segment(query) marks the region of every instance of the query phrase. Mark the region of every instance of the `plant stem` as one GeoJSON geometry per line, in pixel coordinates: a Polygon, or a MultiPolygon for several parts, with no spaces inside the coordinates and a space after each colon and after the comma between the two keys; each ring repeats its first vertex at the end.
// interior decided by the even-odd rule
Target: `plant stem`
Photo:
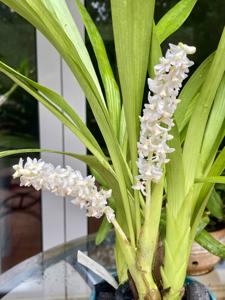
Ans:
{"type": "Polygon", "coordinates": [[[126,243],[130,243],[129,242],[124,232],[116,220],[117,219],[114,219],[111,221],[115,229],[120,236],[122,240],[126,243]]]}
{"type": "Polygon", "coordinates": [[[114,225],[116,229],[117,235],[116,235],[119,246],[124,256],[124,260],[126,261],[129,271],[133,280],[135,284],[135,286],[138,292],[139,300],[161,300],[161,296],[155,283],[152,277],[150,272],[146,273],[146,272],[139,269],[136,264],[137,257],[137,253],[135,249],[131,246],[129,242],[117,226],[118,222],[116,222],[112,225],[114,225]]]}
{"type": "Polygon", "coordinates": [[[147,272],[147,273],[151,272],[155,251],[157,245],[158,239],[158,232],[161,213],[162,200],[163,196],[163,190],[164,176],[159,183],[155,185],[151,193],[151,183],[150,181],[146,183],[146,188],[147,194],[146,199],[146,203],[144,211],[144,219],[145,217],[144,223],[141,229],[141,232],[138,244],[138,259],[137,263],[139,268],[143,271],[147,272]]]}
{"type": "Polygon", "coordinates": [[[181,299],[182,292],[183,286],[185,279],[188,261],[189,256],[191,247],[190,246],[190,227],[191,205],[192,192],[190,192],[185,198],[182,205],[176,215],[171,207],[173,207],[170,202],[167,203],[166,212],[167,210],[166,223],[166,238],[164,242],[164,264],[161,269],[161,273],[163,284],[164,289],[169,289],[168,294],[163,298],[175,300],[181,299]]]}
{"type": "Polygon", "coordinates": [[[135,214],[136,230],[136,238],[138,242],[139,234],[140,236],[141,222],[141,213],[140,209],[141,210],[140,206],[139,193],[137,190],[134,190],[135,207],[135,214]]]}

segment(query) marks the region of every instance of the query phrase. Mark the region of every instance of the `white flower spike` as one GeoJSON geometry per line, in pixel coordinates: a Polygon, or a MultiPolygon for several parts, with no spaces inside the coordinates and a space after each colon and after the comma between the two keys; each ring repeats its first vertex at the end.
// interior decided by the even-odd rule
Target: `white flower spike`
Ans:
{"type": "Polygon", "coordinates": [[[95,178],[92,176],[83,177],[79,171],[75,171],[70,167],[63,168],[59,166],[55,168],[51,163],[46,163],[40,159],[39,160],[35,159],[27,158],[27,160],[23,166],[23,161],[21,158],[18,164],[13,166],[15,173],[13,174],[13,178],[20,178],[20,186],[32,186],[37,190],[44,189],[50,191],[56,195],[64,197],[69,196],[74,198],[71,202],[78,205],[82,208],[86,208],[87,212],[86,216],[100,218],[104,213],[110,223],[116,218],[114,212],[107,204],[107,200],[111,197],[112,191],[107,189],[107,191],[102,189],[98,191],[95,182],[95,178]]]}
{"type": "Polygon", "coordinates": [[[173,115],[176,109],[177,105],[180,101],[177,97],[180,89],[182,85],[182,81],[186,78],[189,71],[189,67],[193,65],[193,62],[188,59],[187,54],[194,54],[197,48],[180,43],[177,45],[169,44],[170,48],[167,51],[165,57],[160,58],[160,63],[154,67],[155,79],[148,79],[149,90],[148,101],[150,103],[145,104],[142,117],[140,117],[141,125],[140,139],[138,145],[138,151],[139,157],[137,163],[139,170],[139,174],[136,178],[136,183],[132,188],[139,190],[144,194],[146,181],[152,181],[156,183],[160,181],[163,173],[163,165],[169,162],[167,154],[175,151],[167,145],[167,141],[171,140],[174,137],[168,133],[174,125],[173,120],[173,115]]]}

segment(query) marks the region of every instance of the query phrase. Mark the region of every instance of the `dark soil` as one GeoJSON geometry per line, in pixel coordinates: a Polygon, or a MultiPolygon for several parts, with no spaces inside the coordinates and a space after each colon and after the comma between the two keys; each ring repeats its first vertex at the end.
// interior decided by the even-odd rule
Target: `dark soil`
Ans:
{"type": "MultiPolygon", "coordinates": [[[[135,300],[132,293],[128,283],[126,283],[122,285],[116,290],[108,284],[105,282],[103,282],[95,286],[96,294],[96,300],[135,300]]],[[[200,283],[196,282],[192,282],[192,283],[186,285],[185,288],[185,294],[183,298],[183,300],[210,300],[210,297],[207,290],[205,286],[200,283]]]]}
{"type": "Polygon", "coordinates": [[[106,282],[102,282],[96,286],[96,300],[135,300],[133,296],[132,292],[128,283],[128,282],[122,285],[116,290],[108,284],[106,282]]]}

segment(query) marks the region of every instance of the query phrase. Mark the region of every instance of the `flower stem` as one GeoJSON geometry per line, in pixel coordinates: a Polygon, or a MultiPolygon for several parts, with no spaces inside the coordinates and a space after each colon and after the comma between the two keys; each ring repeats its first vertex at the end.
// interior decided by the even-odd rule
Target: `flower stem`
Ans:
{"type": "Polygon", "coordinates": [[[129,242],[124,232],[118,223],[115,218],[111,220],[112,223],[116,231],[120,236],[123,241],[127,243],[129,243],[129,242]]]}
{"type": "Polygon", "coordinates": [[[126,238],[121,231],[119,226],[116,220],[113,224],[116,230],[117,235],[116,236],[119,246],[124,256],[124,259],[127,265],[132,278],[135,284],[135,286],[138,292],[139,300],[161,300],[161,296],[155,283],[152,277],[150,272],[146,273],[145,271],[140,270],[137,266],[136,262],[137,258],[137,251],[131,246],[129,242],[126,238]]]}
{"type": "Polygon", "coordinates": [[[162,201],[163,191],[163,187],[164,177],[158,184],[153,186],[153,189],[151,193],[151,182],[149,181],[147,182],[146,187],[147,196],[146,197],[146,203],[144,213],[144,219],[145,217],[144,223],[142,227],[138,243],[137,258],[137,267],[140,271],[144,273],[148,283],[150,290],[154,290],[155,295],[158,297],[154,299],[160,299],[158,290],[153,278],[152,272],[152,268],[155,251],[157,245],[158,237],[158,230],[161,212],[162,201]]]}
{"type": "Polygon", "coordinates": [[[134,192],[135,206],[135,214],[136,230],[136,236],[137,242],[140,234],[141,226],[141,213],[139,193],[136,189],[134,192]]]}

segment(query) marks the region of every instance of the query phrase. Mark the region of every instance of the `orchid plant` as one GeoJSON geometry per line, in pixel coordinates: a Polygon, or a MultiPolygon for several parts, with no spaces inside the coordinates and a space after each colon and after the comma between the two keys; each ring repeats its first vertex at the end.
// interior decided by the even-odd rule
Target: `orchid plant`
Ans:
{"type": "MultiPolygon", "coordinates": [[[[69,152],[65,154],[85,162],[93,171],[101,187],[96,188],[94,176],[83,177],[80,172],[68,167],[54,166],[41,160],[32,160],[28,158],[25,163],[21,160],[15,167],[14,178],[19,177],[22,185],[50,191],[60,196],[71,196],[73,203],[85,208],[88,216],[97,217],[105,216],[96,240],[101,243],[109,223],[114,227],[116,235],[115,252],[119,282],[127,281],[129,273],[135,285],[139,300],[181,299],[188,261],[193,241],[197,236],[199,241],[207,237],[202,219],[203,213],[215,182],[225,183],[222,174],[225,164],[225,149],[218,150],[224,136],[225,108],[225,59],[225,30],[216,51],[206,59],[190,78],[181,90],[182,83],[193,63],[188,57],[196,51],[195,47],[185,45],[181,42],[177,45],[170,44],[164,58],[161,51],[161,43],[181,26],[191,12],[197,0],[180,0],[155,26],[154,19],[154,10],[155,4],[153,0],[111,0],[111,8],[117,64],[119,75],[119,84],[114,77],[102,39],[94,23],[83,5],[77,0],[76,2],[94,50],[104,90],[103,91],[86,48],[68,8],[65,0],[0,0],[26,19],[45,35],[63,57],[84,91],[107,147],[109,158],[105,155],[96,139],[74,110],[62,96],[22,75],[0,61],[0,70],[44,105],[75,135],[83,142],[91,154],[84,156],[69,152]],[[160,268],[160,279],[156,278],[154,271],[154,262],[159,239],[162,240],[164,253],[160,268]],[[143,97],[147,71],[149,75],[148,84],[149,88],[148,101],[142,113],[143,97]],[[166,213],[165,224],[165,236],[159,237],[159,223],[163,218],[162,207],[166,213]]],[[[60,153],[50,149],[24,149],[1,152],[0,157],[21,153],[46,151],[60,153]]],[[[224,252],[222,246],[215,243],[214,252],[224,252]]]]}

